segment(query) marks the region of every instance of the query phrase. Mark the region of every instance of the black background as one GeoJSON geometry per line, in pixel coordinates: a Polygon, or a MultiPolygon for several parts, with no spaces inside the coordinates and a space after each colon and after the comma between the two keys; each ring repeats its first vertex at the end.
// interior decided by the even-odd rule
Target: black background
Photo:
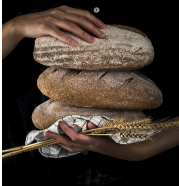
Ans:
{"type": "MultiPolygon", "coordinates": [[[[2,22],[3,24],[16,16],[45,10],[63,5],[88,10],[106,24],[118,24],[130,26],[138,29],[144,32],[151,41],[153,45],[155,54],[153,62],[139,71],[143,72],[148,77],[153,80],[163,93],[163,103],[159,108],[148,111],[144,111],[145,114],[151,114],[158,118],[174,117],[179,116],[179,111],[178,107],[179,103],[178,74],[178,52],[178,29],[177,25],[178,19],[177,4],[167,2],[159,4],[151,1],[139,2],[133,1],[116,1],[112,0],[103,2],[99,1],[75,1],[72,3],[69,1],[60,1],[50,0],[49,2],[36,0],[26,1],[8,1],[3,0],[2,13],[2,22]],[[100,7],[100,12],[95,14],[93,10],[96,7],[100,7]]],[[[129,183],[138,184],[154,184],[174,183],[178,181],[178,173],[177,169],[179,165],[179,158],[178,146],[160,154],[147,160],[136,162],[131,162],[120,160],[103,155],[91,152],[86,156],[81,154],[71,157],[60,159],[48,159],[41,156],[37,150],[20,154],[9,158],[3,159],[3,185],[17,184],[20,185],[36,185],[34,182],[44,185],[52,185],[57,184],[61,179],[65,184],[90,185],[104,185],[104,180],[106,185],[116,185],[129,183]],[[118,171],[112,171],[116,167],[118,171]],[[110,181],[109,177],[113,181],[109,184],[110,181]],[[108,179],[104,176],[107,175],[108,179]]],[[[12,53],[3,60],[3,123],[2,131],[3,149],[19,146],[24,144],[26,135],[32,130],[36,129],[31,120],[31,115],[36,106],[37,106],[49,98],[43,96],[37,87],[36,82],[37,78],[47,67],[35,62],[32,55],[34,47],[34,43],[35,39],[29,38],[24,38],[17,46],[12,53]]]]}

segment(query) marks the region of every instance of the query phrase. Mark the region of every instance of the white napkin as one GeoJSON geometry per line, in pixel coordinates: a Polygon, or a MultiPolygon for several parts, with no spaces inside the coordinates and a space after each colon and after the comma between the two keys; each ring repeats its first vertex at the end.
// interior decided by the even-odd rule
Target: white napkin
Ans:
{"type": "MultiPolygon", "coordinates": [[[[34,130],[30,131],[26,137],[26,138],[25,144],[28,145],[33,142],[32,141],[36,140],[37,142],[45,140],[51,138],[46,137],[43,135],[46,131],[50,131],[57,134],[64,134],[64,130],[63,132],[57,122],[61,121],[63,122],[72,128],[77,132],[83,131],[87,130],[87,125],[89,121],[90,121],[99,127],[103,125],[107,124],[108,121],[113,120],[105,116],[97,116],[85,117],[77,115],[71,115],[73,116],[68,116],[62,119],[60,119],[53,124],[53,125],[48,128],[44,130],[34,130]]],[[[77,154],[82,152],[71,152],[63,148],[56,144],[52,145],[39,148],[39,151],[41,155],[49,158],[59,158],[66,157],[77,154]]],[[[142,139],[138,138],[136,139],[132,138],[132,139],[123,138],[119,136],[110,136],[116,143],[125,144],[130,144],[132,143],[144,141],[146,139],[142,139]]],[[[145,133],[151,135],[152,135],[157,133],[161,131],[137,131],[137,130],[134,132],[139,133],[145,133]]],[[[109,132],[114,134],[118,134],[120,132],[109,132]]],[[[85,154],[89,153],[86,151],[82,153],[85,154]]]]}

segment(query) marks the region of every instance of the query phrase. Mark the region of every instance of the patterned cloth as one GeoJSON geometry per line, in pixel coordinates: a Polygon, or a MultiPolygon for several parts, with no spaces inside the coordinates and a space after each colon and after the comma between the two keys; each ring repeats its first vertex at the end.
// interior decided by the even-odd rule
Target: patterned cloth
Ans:
{"type": "MultiPolygon", "coordinates": [[[[57,134],[64,134],[64,130],[63,132],[58,124],[59,121],[63,122],[69,126],[74,130],[77,132],[83,131],[87,130],[87,125],[89,121],[99,127],[108,123],[111,119],[105,116],[96,116],[86,117],[75,115],[71,115],[73,116],[68,116],[64,118],[60,119],[53,124],[53,125],[48,128],[44,130],[34,130],[30,131],[26,137],[26,139],[25,144],[28,145],[34,141],[35,139],[37,142],[45,140],[50,138],[43,136],[44,132],[49,131],[50,131],[57,134]]],[[[39,151],[41,155],[49,158],[58,158],[67,157],[73,155],[75,155],[82,152],[72,152],[71,152],[63,148],[56,144],[52,145],[39,148],[39,151]]],[[[123,138],[119,136],[110,136],[116,143],[125,144],[130,144],[132,143],[144,141],[146,139],[138,139],[140,138],[135,139],[131,139],[123,138]]],[[[137,131],[137,130],[134,132],[145,133],[151,135],[152,135],[157,133],[161,131],[137,131]]],[[[114,134],[118,134],[120,132],[109,132],[114,134]]],[[[87,154],[87,150],[86,152],[82,153],[87,154]]]]}

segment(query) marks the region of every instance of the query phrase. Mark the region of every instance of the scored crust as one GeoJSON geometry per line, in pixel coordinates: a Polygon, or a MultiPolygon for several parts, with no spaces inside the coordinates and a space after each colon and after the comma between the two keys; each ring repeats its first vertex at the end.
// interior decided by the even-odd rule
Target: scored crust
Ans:
{"type": "Polygon", "coordinates": [[[85,71],[70,69],[62,69],[58,66],[52,66],[45,70],[39,77],[37,81],[37,85],[39,89],[43,94],[52,99],[58,101],[78,106],[82,106],[103,108],[126,109],[135,109],[139,110],[152,109],[159,107],[162,103],[163,100],[162,93],[155,83],[151,80],[139,72],[131,71],[122,71],[118,72],[114,71],[85,71]]]}

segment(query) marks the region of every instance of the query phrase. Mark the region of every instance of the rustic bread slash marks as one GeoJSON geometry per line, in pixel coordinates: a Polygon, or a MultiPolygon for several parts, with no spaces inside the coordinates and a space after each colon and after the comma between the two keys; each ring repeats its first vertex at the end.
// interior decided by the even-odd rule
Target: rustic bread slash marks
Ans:
{"type": "Polygon", "coordinates": [[[108,71],[110,72],[102,71],[86,71],[76,70],[62,69],[58,66],[51,66],[42,73],[39,77],[37,81],[37,85],[41,92],[48,97],[54,100],[78,106],[94,107],[101,108],[126,109],[142,110],[149,109],[153,109],[158,107],[162,104],[163,98],[162,93],[155,83],[151,80],[142,74],[136,71],[108,71]],[[65,74],[67,78],[65,80],[65,74]]]}

